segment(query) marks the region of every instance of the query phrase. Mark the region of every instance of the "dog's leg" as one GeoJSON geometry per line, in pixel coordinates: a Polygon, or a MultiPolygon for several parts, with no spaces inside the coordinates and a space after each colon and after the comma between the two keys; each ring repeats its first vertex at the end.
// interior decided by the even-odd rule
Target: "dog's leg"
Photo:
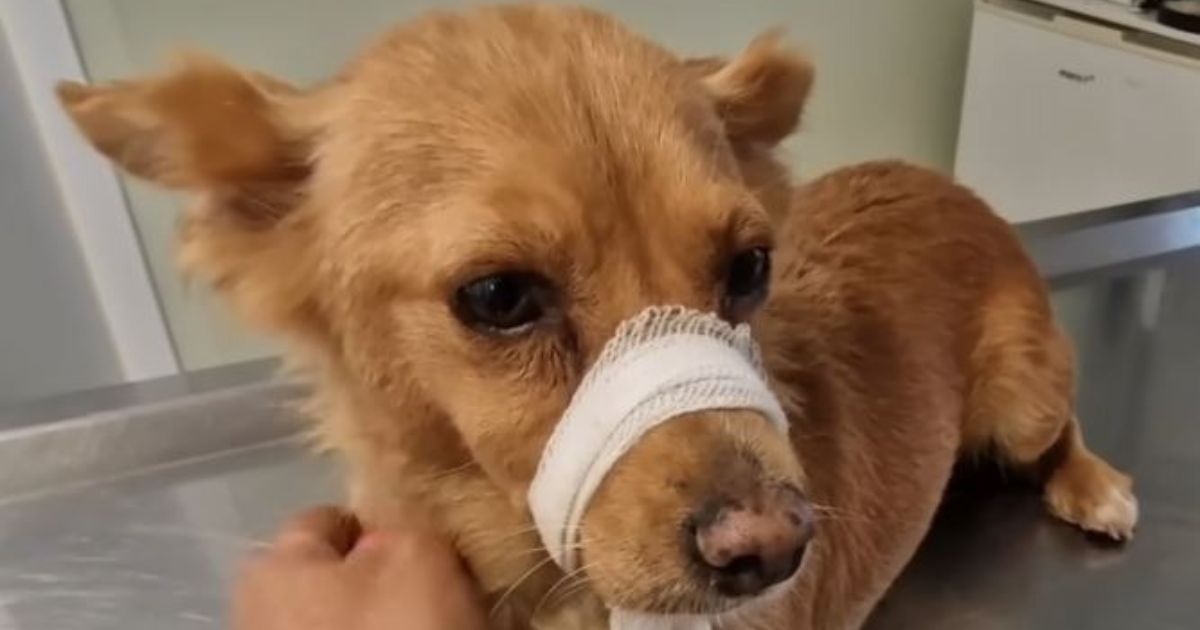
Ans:
{"type": "Polygon", "coordinates": [[[1115,540],[1126,540],[1131,537],[1138,518],[1138,503],[1132,491],[1132,480],[1090,451],[1084,444],[1077,419],[1071,418],[1065,426],[1058,446],[1062,452],[1062,457],[1051,472],[1044,490],[1044,498],[1051,513],[1088,531],[1104,534],[1115,540]]]}
{"type": "Polygon", "coordinates": [[[1011,303],[991,312],[973,359],[975,371],[964,432],[965,450],[979,452],[988,448],[1019,469],[1033,470],[1041,466],[1047,477],[1043,497],[1052,515],[1087,530],[1122,541],[1131,537],[1139,514],[1130,479],[1086,448],[1074,409],[1074,355],[1068,339],[1042,314],[1042,308],[1021,308],[1011,303]]]}

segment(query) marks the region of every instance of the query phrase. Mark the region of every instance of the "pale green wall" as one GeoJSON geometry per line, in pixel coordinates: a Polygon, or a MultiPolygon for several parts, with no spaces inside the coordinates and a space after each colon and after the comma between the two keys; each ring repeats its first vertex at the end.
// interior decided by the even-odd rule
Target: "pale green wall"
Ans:
{"type": "MultiPolygon", "coordinates": [[[[762,30],[780,25],[809,50],[817,63],[818,82],[802,133],[787,149],[800,173],[814,174],[840,164],[880,157],[902,157],[948,170],[952,161],[969,29],[970,0],[671,0],[598,0],[587,3],[623,17],[641,31],[681,52],[699,54],[734,52],[762,30]]],[[[430,8],[472,4],[464,1],[340,0],[66,0],[90,74],[99,80],[155,69],[171,51],[185,45],[211,50],[236,62],[301,81],[321,78],[336,69],[364,40],[391,23],[430,8]]],[[[133,208],[178,347],[190,369],[269,353],[268,345],[245,338],[198,288],[185,289],[172,268],[169,236],[178,213],[177,201],[134,185],[129,191],[133,208]]]]}

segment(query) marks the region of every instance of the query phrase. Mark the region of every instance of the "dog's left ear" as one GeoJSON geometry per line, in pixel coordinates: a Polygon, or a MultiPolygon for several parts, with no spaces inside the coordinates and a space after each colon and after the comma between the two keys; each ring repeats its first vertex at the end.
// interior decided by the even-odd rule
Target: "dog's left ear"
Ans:
{"type": "Polygon", "coordinates": [[[774,146],[791,134],[797,127],[813,81],[814,69],[806,57],[782,44],[782,33],[776,29],[759,36],[739,55],[728,61],[715,58],[689,59],[684,65],[696,73],[715,101],[718,114],[724,122],[731,141],[757,143],[774,146]]]}

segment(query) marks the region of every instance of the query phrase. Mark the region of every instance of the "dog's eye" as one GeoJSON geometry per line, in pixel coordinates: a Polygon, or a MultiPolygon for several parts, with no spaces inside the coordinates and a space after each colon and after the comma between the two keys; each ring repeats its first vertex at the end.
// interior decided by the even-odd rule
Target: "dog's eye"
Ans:
{"type": "Polygon", "coordinates": [[[546,285],[538,276],[526,273],[501,273],[474,280],[459,288],[455,296],[455,314],[467,325],[493,332],[508,334],[521,334],[543,316],[545,311],[544,303],[547,295],[546,285]]]}
{"type": "Polygon", "coordinates": [[[771,269],[771,259],[769,250],[761,246],[740,252],[731,259],[728,268],[725,283],[724,309],[730,317],[739,318],[745,316],[765,298],[769,284],[771,269]]]}

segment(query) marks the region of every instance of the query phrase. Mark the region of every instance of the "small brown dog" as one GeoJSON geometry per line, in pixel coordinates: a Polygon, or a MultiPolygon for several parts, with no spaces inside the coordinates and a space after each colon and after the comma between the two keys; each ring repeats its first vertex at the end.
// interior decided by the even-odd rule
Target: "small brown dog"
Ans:
{"type": "Polygon", "coordinates": [[[1009,228],[970,193],[935,174],[894,162],[849,167],[796,189],[771,151],[795,128],[811,84],[811,66],[768,35],[731,60],[681,60],[596,12],[547,6],[514,6],[429,16],[394,30],[326,84],[305,90],[203,58],[190,58],[164,76],[100,86],[62,85],[60,99],[97,149],[133,174],[197,195],[181,232],[183,267],[210,280],[251,323],[291,337],[298,362],[316,378],[315,434],[348,463],[353,506],[381,524],[419,508],[452,538],[494,603],[496,627],[602,628],[607,606],[718,617],[722,628],[845,628],[859,626],[924,536],[957,457],[987,451],[1018,468],[1045,470],[1047,508],[1061,519],[1122,540],[1131,535],[1138,514],[1129,479],[1086,450],[1074,414],[1072,349],[1053,321],[1044,286],[1009,228]],[[618,324],[650,305],[684,305],[752,325],[778,396],[792,420],[790,441],[752,412],[697,412],[652,430],[607,475],[581,523],[583,570],[566,576],[548,561],[531,526],[525,496],[542,448],[581,379],[618,324]]]}

